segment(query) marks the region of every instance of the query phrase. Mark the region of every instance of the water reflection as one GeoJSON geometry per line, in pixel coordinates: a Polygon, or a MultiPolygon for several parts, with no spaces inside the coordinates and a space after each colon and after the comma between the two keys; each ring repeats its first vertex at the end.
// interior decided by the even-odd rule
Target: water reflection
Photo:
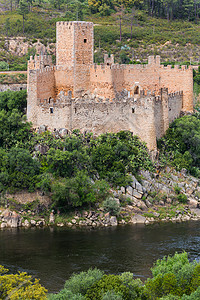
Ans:
{"type": "Polygon", "coordinates": [[[146,226],[142,225],[126,226],[122,227],[95,229],[80,229],[48,228],[38,229],[34,228],[26,229],[8,229],[0,231],[0,263],[8,267],[13,271],[17,269],[24,270],[40,278],[42,283],[51,291],[56,291],[62,287],[66,279],[74,272],[78,272],[95,266],[107,272],[116,273],[127,271],[133,272],[136,276],[144,279],[150,275],[150,268],[157,258],[161,258],[165,255],[172,254],[176,251],[180,252],[184,250],[189,252],[191,259],[199,259],[200,241],[199,227],[200,222],[187,222],[189,223],[171,224],[155,224],[146,226]]]}

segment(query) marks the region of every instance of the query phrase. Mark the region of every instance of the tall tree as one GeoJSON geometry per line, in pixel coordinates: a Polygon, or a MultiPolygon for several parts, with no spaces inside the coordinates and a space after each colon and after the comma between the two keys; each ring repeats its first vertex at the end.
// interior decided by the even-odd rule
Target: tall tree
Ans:
{"type": "Polygon", "coordinates": [[[21,14],[23,17],[23,34],[24,32],[24,22],[29,12],[28,2],[25,0],[21,0],[19,1],[19,5],[18,10],[20,15],[21,14]]]}

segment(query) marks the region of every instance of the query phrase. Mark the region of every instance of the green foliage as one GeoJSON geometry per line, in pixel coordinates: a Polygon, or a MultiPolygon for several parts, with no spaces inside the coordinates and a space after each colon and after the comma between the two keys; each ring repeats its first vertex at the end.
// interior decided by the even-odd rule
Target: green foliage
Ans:
{"type": "Polygon", "coordinates": [[[176,170],[182,170],[180,169],[185,168],[193,174],[193,172],[198,173],[198,168],[200,164],[200,119],[198,115],[194,115],[190,116],[185,116],[181,118],[176,120],[171,124],[169,129],[168,129],[165,137],[161,139],[158,143],[158,147],[160,148],[162,154],[167,158],[167,162],[170,163],[178,169],[176,170]]]}
{"type": "Polygon", "coordinates": [[[181,299],[182,300],[195,300],[200,299],[200,287],[198,287],[197,290],[189,295],[183,295],[181,299]]]}
{"type": "Polygon", "coordinates": [[[80,294],[84,295],[86,294],[88,289],[89,289],[97,282],[99,282],[103,276],[103,272],[95,268],[96,269],[90,269],[86,272],[82,272],[71,276],[70,279],[65,282],[65,289],[70,291],[74,294],[80,294]]]}
{"type": "Polygon", "coordinates": [[[0,265],[0,299],[6,299],[15,300],[22,299],[20,300],[35,299],[42,300],[46,299],[46,294],[47,290],[43,287],[40,285],[39,280],[35,279],[28,275],[24,272],[20,272],[17,274],[5,274],[9,271],[0,265]]]}
{"type": "Polygon", "coordinates": [[[120,205],[112,198],[111,197],[107,198],[104,202],[103,200],[103,206],[104,210],[108,212],[112,215],[116,216],[119,215],[120,209],[120,205]]]}
{"type": "Polygon", "coordinates": [[[0,188],[3,189],[7,186],[10,190],[21,189],[28,189],[31,191],[33,191],[37,182],[37,176],[39,173],[39,165],[38,161],[34,160],[28,151],[24,149],[18,148],[13,148],[7,153],[2,151],[3,155],[0,159],[1,170],[0,181],[0,188]]]}
{"type": "Polygon", "coordinates": [[[65,289],[61,290],[58,294],[49,294],[48,296],[48,300],[64,300],[68,299],[73,300],[85,300],[86,298],[79,293],[75,294],[73,294],[70,290],[65,289]]]}
{"type": "Polygon", "coordinates": [[[89,289],[88,290],[86,294],[86,299],[90,300],[88,299],[94,300],[92,299],[100,300],[102,299],[102,295],[108,292],[109,291],[113,291],[118,294],[121,295],[124,300],[129,299],[130,299],[130,293],[129,288],[125,286],[119,276],[115,275],[105,275],[98,281],[89,289]]]}
{"type": "Polygon", "coordinates": [[[4,61],[0,61],[0,70],[8,70],[9,65],[7,65],[9,64],[4,61]]]}
{"type": "Polygon", "coordinates": [[[110,290],[108,291],[103,295],[102,300],[123,300],[122,294],[121,296],[120,293],[117,293],[111,290],[110,292],[110,290]]]}
{"type": "Polygon", "coordinates": [[[92,165],[97,171],[100,178],[105,179],[110,182],[115,186],[124,186],[129,185],[131,179],[128,175],[129,172],[136,173],[142,167],[146,169],[153,169],[153,166],[148,154],[147,150],[143,143],[140,142],[138,138],[127,131],[122,131],[116,134],[110,133],[100,135],[98,138],[93,140],[89,152],[92,161],[92,165]]]}
{"type": "Polygon", "coordinates": [[[181,189],[177,184],[174,186],[174,190],[177,195],[180,194],[181,190],[181,189]]]}
{"type": "Polygon", "coordinates": [[[180,194],[177,196],[177,200],[181,203],[186,204],[187,202],[187,196],[184,194],[180,194]]]}
{"type": "Polygon", "coordinates": [[[155,265],[152,269],[153,278],[147,280],[145,287],[145,292],[144,292],[148,299],[154,299],[157,297],[167,296],[169,294],[177,296],[181,296],[185,294],[190,294],[192,290],[191,285],[193,278],[197,278],[193,280],[197,280],[197,284],[193,286],[196,287],[198,284],[198,280],[199,275],[197,265],[196,263],[189,263],[188,256],[186,252],[179,254],[177,253],[172,257],[169,256],[157,261],[155,265]],[[196,274],[196,277],[193,275],[196,274]]]}
{"type": "Polygon", "coordinates": [[[143,284],[141,280],[139,279],[133,279],[133,274],[129,272],[123,272],[119,277],[122,281],[125,286],[129,288],[130,294],[130,299],[139,299],[143,292],[143,284]]]}

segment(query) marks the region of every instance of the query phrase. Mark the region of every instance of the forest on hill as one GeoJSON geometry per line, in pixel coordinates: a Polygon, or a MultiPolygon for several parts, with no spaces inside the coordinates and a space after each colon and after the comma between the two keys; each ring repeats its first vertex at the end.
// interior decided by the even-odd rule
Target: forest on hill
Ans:
{"type": "Polygon", "coordinates": [[[124,0],[120,1],[104,0],[100,1],[88,0],[89,1],[41,0],[22,0],[18,1],[10,0],[0,0],[0,26],[1,30],[0,45],[0,70],[26,70],[27,66],[27,61],[31,55],[39,54],[42,48],[47,53],[51,54],[55,61],[55,25],[57,21],[79,20],[90,21],[94,22],[94,32],[95,42],[94,60],[97,64],[103,62],[103,53],[111,53],[115,54],[115,61],[122,63],[146,63],[148,55],[161,55],[161,61],[166,64],[170,63],[199,64],[200,42],[199,20],[200,6],[200,1],[196,0],[158,0],[124,0]]]}

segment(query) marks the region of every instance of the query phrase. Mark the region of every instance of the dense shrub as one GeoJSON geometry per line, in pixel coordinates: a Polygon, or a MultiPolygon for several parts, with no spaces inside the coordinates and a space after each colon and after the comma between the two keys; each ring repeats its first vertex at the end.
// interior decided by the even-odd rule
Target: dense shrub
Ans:
{"type": "Polygon", "coordinates": [[[164,138],[161,139],[158,143],[158,147],[160,148],[162,156],[162,160],[174,166],[180,171],[183,167],[195,175],[198,174],[198,170],[200,163],[200,118],[198,113],[197,115],[187,116],[181,118],[174,121],[170,126],[164,138]]]}
{"type": "Polygon", "coordinates": [[[20,300],[35,299],[42,300],[46,299],[46,294],[47,290],[43,287],[40,285],[39,280],[35,279],[28,275],[24,272],[20,272],[17,274],[7,274],[9,270],[4,268],[5,267],[0,266],[0,299],[8,299],[15,300],[22,299],[20,300]]]}
{"type": "Polygon", "coordinates": [[[83,295],[85,295],[88,289],[95,284],[95,282],[99,281],[103,276],[103,272],[95,268],[96,269],[90,269],[86,272],[82,272],[76,275],[73,275],[70,279],[65,282],[65,289],[69,290],[70,291],[74,294],[78,294],[79,293],[83,295]]]}
{"type": "Polygon", "coordinates": [[[89,289],[88,290],[86,294],[86,299],[89,299],[94,300],[92,299],[101,300],[103,295],[109,291],[113,291],[118,294],[122,296],[124,300],[126,300],[130,299],[130,293],[129,288],[125,286],[119,276],[115,275],[105,275],[98,281],[89,289]]]}
{"type": "Polygon", "coordinates": [[[120,204],[114,199],[110,197],[108,198],[104,201],[103,202],[103,207],[105,211],[110,213],[112,215],[117,216],[119,214],[120,210],[120,204]]]}

